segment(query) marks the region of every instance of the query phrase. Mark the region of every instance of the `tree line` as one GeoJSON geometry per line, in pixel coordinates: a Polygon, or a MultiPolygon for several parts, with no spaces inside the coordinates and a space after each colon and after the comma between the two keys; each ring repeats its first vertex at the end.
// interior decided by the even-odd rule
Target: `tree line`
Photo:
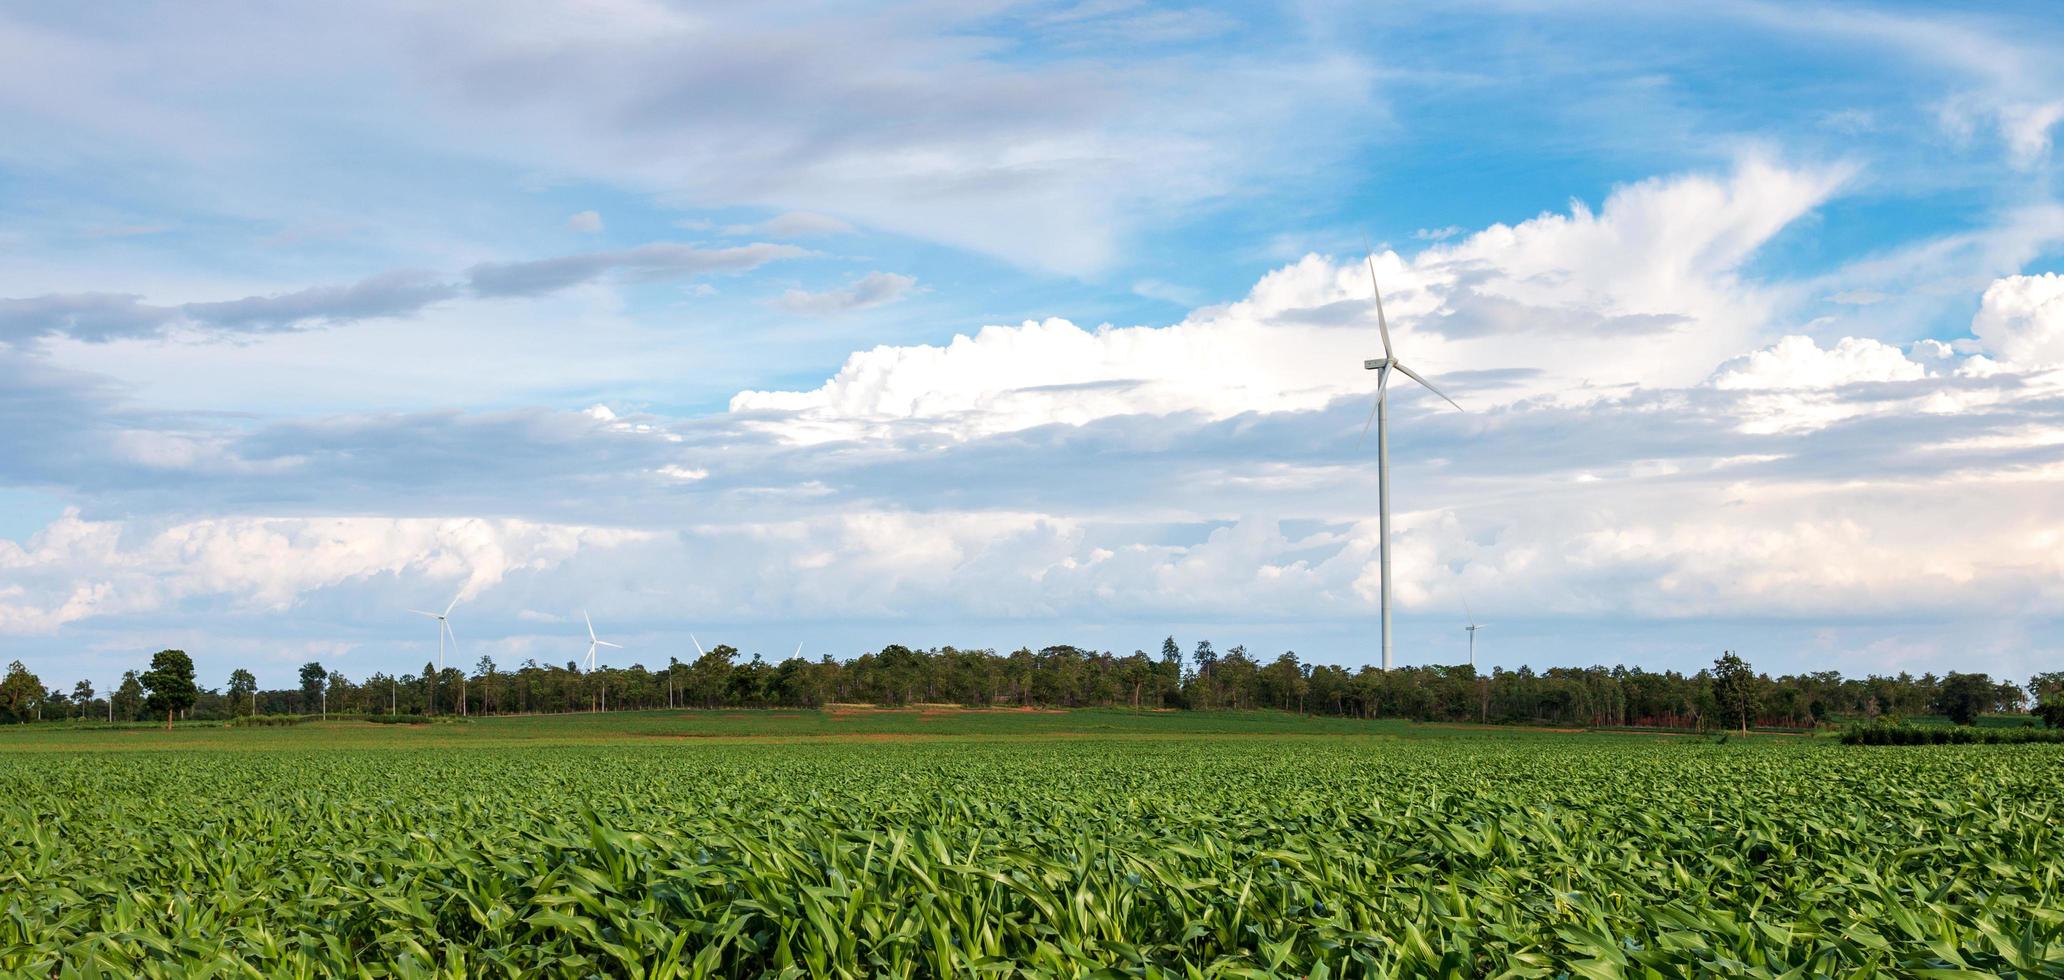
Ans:
{"type": "Polygon", "coordinates": [[[235,669],[219,689],[199,686],[186,653],[162,650],[144,671],[130,671],[106,694],[82,679],[69,690],[47,688],[18,661],[0,681],[0,721],[171,718],[220,719],[252,714],[318,713],[468,715],[661,708],[814,708],[837,703],[1210,710],[1264,708],[1352,717],[1488,723],[1688,728],[1807,727],[1836,718],[1906,717],[1939,714],[1967,723],[1979,714],[2020,712],[2033,703],[2064,700],[2064,670],[2038,674],[2023,685],[1971,673],[1844,677],[1834,671],[1777,675],[1755,672],[1732,653],[1695,673],[1614,666],[1497,669],[1482,675],[1469,666],[1359,667],[1306,663],[1292,651],[1264,660],[1238,645],[1222,652],[1205,640],[1187,652],[1170,636],[1156,657],[1138,649],[1126,656],[1067,645],[1000,653],[985,649],[888,647],[847,660],[793,657],[773,663],[722,644],[692,660],[596,669],[526,662],[509,669],[484,656],[469,670],[428,664],[415,673],[374,673],[357,681],[313,661],[299,669],[299,687],[261,690],[249,670],[235,669]]]}

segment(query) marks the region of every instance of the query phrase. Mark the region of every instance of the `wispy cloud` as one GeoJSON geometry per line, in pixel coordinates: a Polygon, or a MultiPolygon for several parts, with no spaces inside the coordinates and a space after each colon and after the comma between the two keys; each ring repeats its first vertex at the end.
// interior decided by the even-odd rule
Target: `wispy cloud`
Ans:
{"type": "Polygon", "coordinates": [[[820,292],[791,289],[775,302],[778,306],[790,312],[817,315],[830,315],[851,312],[892,303],[904,297],[915,287],[916,281],[913,277],[896,273],[872,272],[846,287],[820,292]]]}
{"type": "Polygon", "coordinates": [[[90,343],[158,335],[178,325],[232,333],[260,333],[415,314],[430,305],[457,296],[458,288],[429,273],[403,270],[381,274],[349,284],[312,287],[279,294],[249,296],[233,300],[164,305],[149,304],[138,295],[106,293],[57,294],[15,299],[0,299],[0,341],[19,343],[49,336],[65,336],[90,343]]]}
{"type": "Polygon", "coordinates": [[[749,236],[779,238],[801,238],[852,234],[857,230],[848,223],[832,216],[810,212],[794,211],[781,214],[762,222],[730,225],[721,229],[724,235],[734,237],[749,236]]]}
{"type": "Polygon", "coordinates": [[[540,295],[576,286],[617,272],[634,281],[656,281],[691,277],[716,272],[743,272],[777,260],[795,258],[809,254],[805,249],[790,245],[760,243],[712,249],[677,243],[655,243],[628,249],[584,253],[549,259],[476,265],[465,273],[469,291],[480,297],[519,297],[540,295]]]}
{"type": "MultiPolygon", "coordinates": [[[[216,301],[156,305],[135,294],[99,292],[0,298],[0,343],[21,343],[58,335],[93,343],[158,335],[176,327],[233,334],[276,332],[417,314],[432,305],[467,295],[480,298],[536,297],[615,275],[636,283],[690,278],[711,273],[749,271],[769,262],[811,254],[797,246],[759,243],[710,250],[680,243],[655,243],[628,249],[589,252],[542,260],[479,264],[467,270],[461,283],[421,270],[393,270],[350,283],[216,301]]],[[[910,285],[893,275],[884,280],[864,279],[845,297],[854,308],[890,301],[910,285]]],[[[823,302],[833,304],[837,296],[826,293],[823,302]]]]}
{"type": "Polygon", "coordinates": [[[319,286],[276,295],[248,297],[232,301],[188,303],[177,308],[186,318],[202,326],[245,332],[292,329],[309,324],[330,324],[384,317],[407,316],[458,294],[455,286],[428,272],[403,270],[381,274],[343,286],[319,286]]]}

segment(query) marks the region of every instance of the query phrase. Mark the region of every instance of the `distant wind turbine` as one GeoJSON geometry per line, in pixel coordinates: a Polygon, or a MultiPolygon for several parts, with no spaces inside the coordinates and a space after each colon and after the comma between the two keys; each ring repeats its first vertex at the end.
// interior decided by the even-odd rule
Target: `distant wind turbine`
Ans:
{"type": "Polygon", "coordinates": [[[444,612],[440,613],[412,609],[407,611],[435,619],[438,623],[438,640],[439,646],[437,664],[437,669],[441,673],[444,667],[444,653],[446,637],[450,637],[453,650],[456,654],[456,639],[450,628],[448,620],[449,615],[459,600],[460,596],[455,596],[444,612]]]}
{"type": "Polygon", "coordinates": [[[1379,331],[1385,357],[1365,360],[1364,369],[1378,371],[1377,400],[1357,446],[1366,439],[1370,424],[1374,424],[1378,442],[1380,538],[1382,666],[1385,671],[1392,669],[1390,522],[1387,435],[1387,386],[1391,371],[1395,370],[1412,379],[1460,410],[1461,406],[1395,357],[1381,300],[1372,251],[1366,259],[1372,280],[1379,331]]]}
{"type": "Polygon", "coordinates": [[[1465,600],[1465,614],[1468,624],[1465,628],[1469,637],[1469,663],[1473,670],[1476,665],[1476,659],[1474,655],[1474,641],[1476,632],[1489,624],[1478,624],[1474,621],[1473,616],[1465,600]]]}
{"type": "Polygon", "coordinates": [[[597,663],[597,649],[602,646],[617,649],[624,648],[619,644],[599,640],[596,635],[591,620],[584,608],[583,615],[590,637],[590,642],[586,656],[586,664],[589,671],[595,670],[597,663]]]}

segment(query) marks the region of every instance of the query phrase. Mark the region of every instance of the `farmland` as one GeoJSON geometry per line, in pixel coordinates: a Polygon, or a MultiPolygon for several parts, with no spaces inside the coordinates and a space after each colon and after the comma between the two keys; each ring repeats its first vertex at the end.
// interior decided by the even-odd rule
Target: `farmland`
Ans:
{"type": "Polygon", "coordinates": [[[1704,739],[1482,731],[1259,714],[657,712],[433,725],[31,732],[0,734],[0,971],[40,975],[964,976],[969,974],[1204,976],[1808,976],[1870,968],[1885,976],[2064,973],[2064,750],[2054,746],[1843,747],[1819,738],[1704,739]]]}

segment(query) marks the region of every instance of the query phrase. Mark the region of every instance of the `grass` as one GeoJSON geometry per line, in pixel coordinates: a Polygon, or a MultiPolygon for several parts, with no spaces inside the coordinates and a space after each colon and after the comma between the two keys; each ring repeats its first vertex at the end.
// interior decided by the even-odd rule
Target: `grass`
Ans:
{"type": "Polygon", "coordinates": [[[2058,975],[2064,971],[2063,747],[1846,748],[1824,740],[1752,736],[1727,740],[1472,729],[1242,714],[866,712],[830,713],[683,712],[492,719],[442,725],[0,732],[0,971],[8,975],[567,976],[1579,976],[2058,975]]]}

